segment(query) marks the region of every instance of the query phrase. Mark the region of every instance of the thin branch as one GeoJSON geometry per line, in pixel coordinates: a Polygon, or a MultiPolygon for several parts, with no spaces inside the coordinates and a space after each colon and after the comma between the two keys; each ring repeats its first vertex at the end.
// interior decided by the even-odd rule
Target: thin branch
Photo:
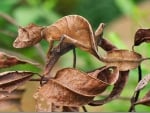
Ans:
{"type": "MultiPolygon", "coordinates": [[[[133,103],[136,103],[138,99],[140,94],[140,90],[135,93],[134,94],[131,99],[131,105],[129,109],[129,112],[135,111],[135,104],[133,103]]],[[[142,65],[138,66],[138,82],[141,81],[142,77],[142,71],[141,66],[142,65]]]]}
{"type": "Polygon", "coordinates": [[[10,23],[18,27],[19,25],[18,24],[12,17],[5,13],[0,12],[0,17],[4,18],[6,20],[10,23]]]}
{"type": "Polygon", "coordinates": [[[132,51],[135,51],[134,48],[136,46],[132,45],[132,51]]]}
{"type": "Polygon", "coordinates": [[[73,48],[73,68],[76,68],[76,50],[77,49],[73,48]]]}
{"type": "Polygon", "coordinates": [[[5,35],[12,37],[10,38],[16,37],[15,33],[5,30],[0,29],[0,33],[4,34],[5,35]]]}
{"type": "MultiPolygon", "coordinates": [[[[39,79],[40,78],[36,79],[33,78],[33,79],[28,80],[31,81],[40,82],[41,80],[41,78],[39,79]]],[[[42,81],[48,81],[48,79],[42,79],[42,81]]]]}
{"type": "Polygon", "coordinates": [[[88,112],[85,106],[82,106],[82,108],[84,112],[88,112]]]}
{"type": "MultiPolygon", "coordinates": [[[[139,65],[138,68],[138,82],[140,82],[142,78],[142,72],[141,65],[139,65]]],[[[137,101],[139,97],[140,91],[137,91],[135,98],[135,103],[137,101]]]]}
{"type": "MultiPolygon", "coordinates": [[[[116,99],[124,100],[128,100],[127,101],[131,99],[130,97],[125,97],[121,96],[116,99]]],[[[108,94],[100,94],[100,96],[106,98],[104,97],[108,97],[108,94]]]]}

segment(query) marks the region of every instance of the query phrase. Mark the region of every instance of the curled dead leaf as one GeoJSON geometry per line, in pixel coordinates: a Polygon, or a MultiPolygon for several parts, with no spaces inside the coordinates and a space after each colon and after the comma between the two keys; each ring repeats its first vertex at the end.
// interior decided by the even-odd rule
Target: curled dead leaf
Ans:
{"type": "Polygon", "coordinates": [[[49,80],[49,82],[40,88],[34,97],[36,100],[39,99],[43,100],[44,102],[45,100],[48,105],[50,105],[52,103],[56,104],[54,105],[63,106],[69,106],[76,107],[84,105],[91,101],[94,97],[90,96],[90,97],[78,94],[64,87],[52,80],[49,80]]]}
{"type": "Polygon", "coordinates": [[[89,77],[87,74],[76,69],[70,68],[66,68],[59,71],[57,73],[54,80],[56,83],[60,84],[65,87],[71,90],[72,90],[77,93],[86,96],[94,96],[102,92],[107,86],[112,84],[118,79],[119,71],[116,67],[112,67],[106,68],[98,70],[99,71],[94,77],[92,73],[89,74],[89,77]],[[111,69],[113,70],[108,70],[111,69]],[[105,77],[105,81],[104,79],[105,77]]]}
{"type": "Polygon", "coordinates": [[[105,62],[107,66],[116,66],[118,67],[120,71],[125,71],[133,69],[138,67],[143,60],[141,55],[135,52],[126,50],[114,50],[107,52],[107,54],[105,58],[107,60],[103,61],[105,62]]]}
{"type": "Polygon", "coordinates": [[[98,106],[103,105],[119,97],[125,86],[128,79],[128,75],[129,71],[123,71],[125,72],[120,72],[119,78],[115,84],[114,83],[114,87],[110,94],[105,98],[101,100],[93,100],[93,101],[89,103],[89,105],[94,106],[98,106]]]}
{"type": "Polygon", "coordinates": [[[31,79],[30,78],[35,74],[31,72],[17,71],[11,71],[9,72],[10,71],[6,72],[0,73],[0,91],[4,91],[11,92],[22,85],[27,81],[31,79]]]}
{"type": "MultiPolygon", "coordinates": [[[[53,103],[56,105],[61,106],[69,106],[76,107],[84,105],[89,103],[95,96],[104,91],[105,88],[106,90],[106,87],[114,83],[118,79],[119,71],[116,67],[104,67],[104,68],[89,73],[88,74],[72,68],[68,68],[62,69],[56,73],[56,75],[54,79],[49,80],[49,82],[40,88],[37,92],[35,98],[37,100],[41,99],[42,102],[42,100],[46,101],[47,105],[48,106],[50,106],[52,102],[53,103]],[[104,76],[105,74],[105,78],[104,76]],[[102,81],[101,79],[102,77],[102,81]]],[[[48,110],[49,107],[47,107],[48,110]]]]}
{"type": "Polygon", "coordinates": [[[29,24],[28,26],[24,27],[19,27],[18,31],[18,35],[16,39],[13,44],[14,47],[17,48],[23,48],[28,47],[34,45],[40,41],[41,40],[42,40],[41,32],[43,28],[44,30],[44,27],[38,26],[34,24],[29,24]]]}
{"type": "Polygon", "coordinates": [[[148,91],[146,95],[141,99],[136,102],[135,105],[140,104],[141,104],[145,105],[150,106],[150,91],[148,91]]]}
{"type": "Polygon", "coordinates": [[[135,34],[134,41],[134,45],[137,46],[144,42],[150,42],[150,29],[138,29],[135,34]]]}
{"type": "Polygon", "coordinates": [[[91,76],[94,77],[95,77],[95,78],[104,82],[110,85],[114,85],[112,84],[116,83],[117,79],[118,81],[119,75],[119,69],[117,67],[113,66],[107,66],[109,67],[105,66],[103,67],[102,67],[93,71],[87,73],[91,76]]]}

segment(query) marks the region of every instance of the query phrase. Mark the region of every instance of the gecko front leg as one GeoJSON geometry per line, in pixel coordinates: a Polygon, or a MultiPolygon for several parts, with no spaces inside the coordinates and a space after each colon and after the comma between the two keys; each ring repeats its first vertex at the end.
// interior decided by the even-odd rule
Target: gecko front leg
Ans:
{"type": "Polygon", "coordinates": [[[50,55],[53,47],[54,45],[54,41],[52,40],[49,41],[50,44],[49,49],[47,53],[47,58],[50,59],[50,55]]]}

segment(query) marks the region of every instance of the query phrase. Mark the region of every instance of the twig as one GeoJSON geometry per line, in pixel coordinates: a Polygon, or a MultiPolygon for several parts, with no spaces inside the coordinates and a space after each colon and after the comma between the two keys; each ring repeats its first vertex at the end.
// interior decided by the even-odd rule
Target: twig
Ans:
{"type": "Polygon", "coordinates": [[[2,17],[9,22],[14,25],[18,27],[19,25],[17,23],[12,17],[5,13],[0,12],[0,16],[2,17]]]}
{"type": "Polygon", "coordinates": [[[15,33],[8,31],[0,29],[0,33],[1,33],[8,36],[12,37],[12,38],[16,36],[15,33]]]}
{"type": "MultiPolygon", "coordinates": [[[[37,79],[32,79],[28,80],[31,81],[40,82],[41,81],[41,77],[39,80],[39,78],[37,79]]],[[[42,79],[42,81],[48,81],[48,79],[44,79],[46,78],[42,79]]]]}
{"type": "Polygon", "coordinates": [[[76,68],[76,50],[77,49],[73,48],[73,68],[76,68]]]}
{"type": "MultiPolygon", "coordinates": [[[[134,94],[131,99],[131,105],[129,109],[129,112],[135,111],[135,104],[134,104],[138,99],[140,94],[140,90],[135,93],[134,94]]],[[[138,83],[142,78],[142,72],[141,65],[139,65],[138,68],[138,83]]]]}
{"type": "Polygon", "coordinates": [[[134,47],[136,46],[132,45],[132,51],[134,51],[134,47]]]}
{"type": "Polygon", "coordinates": [[[85,106],[82,106],[82,108],[84,112],[88,112],[85,106]]]}
{"type": "MultiPolygon", "coordinates": [[[[118,99],[123,100],[128,100],[132,99],[128,97],[124,97],[120,96],[119,98],[118,96],[118,99]]],[[[100,94],[100,96],[106,98],[104,97],[108,97],[108,94],[100,94]]]]}
{"type": "MultiPolygon", "coordinates": [[[[138,82],[141,81],[142,77],[142,72],[141,65],[139,65],[138,68],[138,82]]],[[[139,97],[140,91],[137,91],[135,98],[135,103],[137,101],[139,97]]]]}

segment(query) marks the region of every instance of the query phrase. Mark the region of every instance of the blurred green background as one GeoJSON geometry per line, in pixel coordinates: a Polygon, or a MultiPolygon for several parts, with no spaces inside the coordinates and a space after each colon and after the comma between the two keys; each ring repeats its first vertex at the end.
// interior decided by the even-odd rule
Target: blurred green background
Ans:
{"type": "MultiPolygon", "coordinates": [[[[133,44],[134,36],[135,31],[139,28],[146,28],[150,27],[150,0],[0,0],[0,15],[4,15],[5,14],[10,16],[16,21],[19,26],[25,26],[30,23],[35,23],[39,25],[46,26],[50,25],[58,19],[66,15],[73,14],[78,14],[88,19],[92,26],[94,30],[98,27],[99,23],[104,22],[106,26],[104,33],[104,37],[108,39],[120,49],[127,49],[131,50],[133,44]]],[[[45,64],[46,58],[45,56],[49,46],[47,42],[43,40],[40,45],[23,49],[16,49],[12,47],[12,44],[17,35],[17,27],[0,16],[0,50],[14,55],[19,57],[23,59],[28,59],[39,63],[43,65],[45,64]]],[[[92,56],[87,53],[77,49],[77,68],[86,71],[88,71],[104,65],[92,56]]],[[[104,111],[102,112],[121,111],[127,111],[130,105],[130,100],[124,100],[118,99],[103,106],[95,107],[86,107],[90,111],[97,112],[104,111]]],[[[32,97],[33,92],[35,92],[37,84],[31,82],[27,84],[27,90],[22,101],[22,106],[25,111],[34,111],[34,101],[32,97]]],[[[135,87],[137,83],[137,69],[130,71],[129,81],[120,97],[126,97],[128,98],[132,96],[135,87]]],[[[55,66],[54,71],[64,67],[71,67],[72,65],[72,52],[69,52],[63,56],[55,66]]],[[[1,69],[0,71],[15,70],[26,70],[31,71],[43,73],[42,72],[43,69],[34,67],[34,66],[25,64],[27,65],[20,65],[7,69],[1,69]]],[[[150,51],[149,53],[150,45],[148,44],[143,44],[139,47],[136,47],[136,51],[142,54],[144,56],[150,57],[150,51]]],[[[149,61],[145,61],[142,65],[143,73],[144,75],[149,73],[149,61]]],[[[139,105],[136,107],[137,111],[150,111],[149,107],[139,105]]],[[[103,55],[106,53],[99,47],[99,53],[103,55]]],[[[145,93],[149,88],[145,88],[141,94],[142,97],[145,93]]],[[[107,94],[110,91],[111,87],[107,90],[107,94]]],[[[12,109],[12,111],[17,111],[16,109],[12,109]]]]}

